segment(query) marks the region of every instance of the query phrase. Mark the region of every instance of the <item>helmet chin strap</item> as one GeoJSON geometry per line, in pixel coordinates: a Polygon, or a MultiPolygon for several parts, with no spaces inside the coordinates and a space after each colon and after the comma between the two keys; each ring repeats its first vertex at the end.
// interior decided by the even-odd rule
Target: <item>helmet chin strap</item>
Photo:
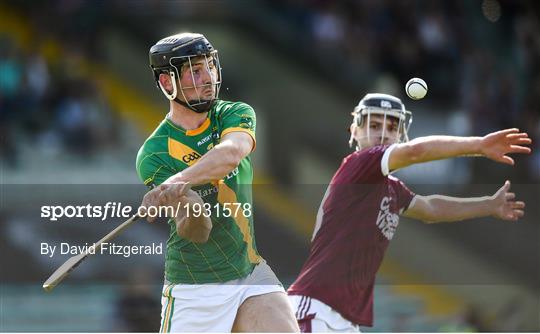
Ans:
{"type": "Polygon", "coordinates": [[[176,99],[178,90],[177,89],[176,80],[176,76],[174,71],[169,71],[169,75],[171,78],[173,89],[171,93],[168,92],[166,88],[162,85],[161,81],[158,81],[159,85],[160,88],[162,92],[168,99],[172,101],[176,99]]]}
{"type": "Polygon", "coordinates": [[[204,103],[201,103],[193,100],[188,103],[184,102],[177,98],[176,97],[173,101],[178,103],[193,111],[197,113],[201,113],[208,112],[211,108],[215,101],[215,99],[204,101],[204,103]],[[194,104],[197,103],[196,105],[194,104]]]}

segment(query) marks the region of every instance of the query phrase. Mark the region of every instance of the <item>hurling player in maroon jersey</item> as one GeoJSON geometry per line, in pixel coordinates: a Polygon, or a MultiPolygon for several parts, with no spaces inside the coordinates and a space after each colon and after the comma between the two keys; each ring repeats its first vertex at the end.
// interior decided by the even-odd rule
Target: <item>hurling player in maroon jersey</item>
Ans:
{"type": "Polygon", "coordinates": [[[398,98],[384,94],[367,94],[353,111],[354,120],[351,125],[351,145],[356,142],[356,151],[346,157],[332,179],[319,208],[309,256],[296,280],[287,291],[302,332],[359,331],[359,326],[373,326],[373,291],[376,273],[382,261],[387,247],[395,232],[401,215],[430,223],[459,221],[477,217],[492,216],[500,219],[514,221],[523,216],[525,203],[515,200],[515,194],[510,192],[510,182],[506,181],[496,193],[490,196],[471,198],[458,198],[439,195],[424,196],[415,194],[400,180],[390,175],[394,171],[417,163],[463,156],[482,156],[498,162],[513,165],[514,161],[507,153],[530,153],[531,138],[517,129],[507,129],[480,137],[430,136],[417,138],[409,142],[407,132],[413,117],[398,98]]]}

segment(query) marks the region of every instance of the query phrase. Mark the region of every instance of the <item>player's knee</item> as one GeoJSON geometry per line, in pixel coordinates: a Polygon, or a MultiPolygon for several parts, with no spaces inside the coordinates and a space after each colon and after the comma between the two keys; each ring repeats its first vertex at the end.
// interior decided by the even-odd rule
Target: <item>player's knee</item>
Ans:
{"type": "Polygon", "coordinates": [[[259,326],[257,329],[263,329],[270,330],[274,332],[299,332],[299,328],[286,295],[283,293],[279,293],[272,293],[248,298],[242,305],[240,311],[241,315],[239,320],[249,319],[249,327],[255,323],[259,326]]]}
{"type": "Polygon", "coordinates": [[[271,321],[276,323],[278,327],[276,330],[280,332],[300,332],[298,324],[293,312],[289,301],[286,295],[281,293],[276,293],[270,298],[266,299],[264,306],[267,312],[272,315],[271,317],[271,321]]]}

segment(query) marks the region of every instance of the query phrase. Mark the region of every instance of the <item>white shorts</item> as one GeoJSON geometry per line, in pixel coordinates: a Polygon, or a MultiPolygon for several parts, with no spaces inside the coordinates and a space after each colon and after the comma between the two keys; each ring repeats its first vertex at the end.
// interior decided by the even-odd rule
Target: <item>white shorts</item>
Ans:
{"type": "Polygon", "coordinates": [[[248,297],[275,292],[285,292],[280,282],[266,262],[263,261],[256,266],[251,274],[244,278],[221,283],[195,284],[165,284],[162,293],[161,332],[231,332],[239,308],[248,297]]]}
{"type": "Polygon", "coordinates": [[[297,320],[302,333],[321,332],[360,332],[360,327],[357,325],[342,317],[341,314],[332,309],[331,307],[316,299],[310,297],[298,295],[288,295],[289,299],[293,308],[297,320]]]}

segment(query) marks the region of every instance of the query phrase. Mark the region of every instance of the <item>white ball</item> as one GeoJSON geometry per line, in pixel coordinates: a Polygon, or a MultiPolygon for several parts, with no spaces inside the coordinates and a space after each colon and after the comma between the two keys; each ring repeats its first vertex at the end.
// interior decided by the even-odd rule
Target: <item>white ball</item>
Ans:
{"type": "Polygon", "coordinates": [[[422,99],[427,94],[428,88],[426,83],[423,79],[419,78],[411,78],[406,84],[405,89],[406,93],[411,99],[416,100],[422,99]]]}

